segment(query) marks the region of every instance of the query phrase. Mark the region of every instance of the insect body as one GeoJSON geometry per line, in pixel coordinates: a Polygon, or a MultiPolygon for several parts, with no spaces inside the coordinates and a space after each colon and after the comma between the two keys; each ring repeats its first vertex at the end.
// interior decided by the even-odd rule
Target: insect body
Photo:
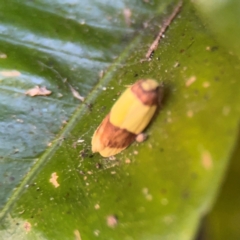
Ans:
{"type": "Polygon", "coordinates": [[[126,148],[135,140],[136,136],[144,130],[151,120],[158,106],[159,102],[162,97],[162,89],[156,81],[151,79],[145,80],[140,80],[131,86],[127,88],[113,106],[108,115],[104,118],[102,122],[96,130],[92,138],[92,152],[98,152],[104,157],[108,157],[116,154],[120,152],[126,148]]]}

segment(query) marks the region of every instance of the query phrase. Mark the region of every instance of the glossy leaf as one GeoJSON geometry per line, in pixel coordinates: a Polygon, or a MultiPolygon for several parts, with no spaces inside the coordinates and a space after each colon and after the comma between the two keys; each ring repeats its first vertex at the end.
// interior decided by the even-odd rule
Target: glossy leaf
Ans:
{"type": "Polygon", "coordinates": [[[210,1],[206,0],[195,0],[194,3],[207,28],[209,28],[214,35],[218,41],[222,45],[227,49],[228,49],[230,53],[235,55],[239,57],[240,55],[240,47],[239,43],[240,35],[240,24],[239,26],[240,18],[239,12],[240,6],[240,2],[235,0],[223,0],[225,1],[213,0],[210,1]]]}
{"type": "Polygon", "coordinates": [[[238,182],[240,170],[239,163],[240,148],[239,145],[239,135],[238,138],[238,142],[235,150],[231,159],[229,168],[227,174],[227,176],[223,183],[222,188],[213,209],[206,217],[203,222],[201,230],[201,234],[204,240],[219,239],[219,240],[228,238],[231,239],[238,239],[240,235],[238,224],[238,220],[240,216],[239,208],[240,196],[238,189],[238,182]]]}
{"type": "Polygon", "coordinates": [[[6,69],[12,71],[14,61],[21,75],[10,79],[4,78],[2,91],[9,89],[16,94],[15,98],[6,94],[5,106],[6,112],[3,116],[11,116],[17,112],[13,127],[20,126],[18,131],[11,133],[8,138],[19,139],[19,132],[30,143],[22,141],[13,151],[14,141],[3,141],[9,148],[3,147],[3,163],[8,164],[14,162],[3,173],[10,181],[12,176],[9,169],[19,173],[19,161],[27,163],[12,186],[17,188],[12,192],[5,183],[2,203],[1,238],[36,239],[151,239],[193,239],[201,219],[211,207],[224,174],[236,140],[240,111],[238,104],[240,84],[238,80],[239,72],[239,60],[231,55],[216,42],[195,13],[191,4],[186,2],[177,18],[173,21],[161,42],[151,61],[142,61],[149,47],[159,30],[159,24],[169,15],[176,4],[130,1],[125,5],[122,1],[103,3],[96,1],[76,4],[72,2],[54,3],[44,1],[35,3],[19,4],[5,3],[1,5],[7,27],[14,18],[19,26],[19,32],[16,37],[6,34],[3,38],[6,69]],[[164,84],[165,95],[161,109],[146,131],[149,135],[148,140],[140,145],[135,143],[112,160],[102,158],[97,154],[92,155],[90,143],[92,134],[125,87],[141,78],[153,78],[164,84]],[[37,84],[46,86],[54,92],[51,96],[31,98],[24,95],[25,90],[37,84]],[[68,83],[87,99],[81,104],[72,95],[68,83]],[[129,27],[121,12],[127,8],[132,10],[132,21],[129,27]],[[24,7],[31,18],[20,18],[19,6],[24,7]],[[23,39],[23,27],[28,30],[26,37],[30,43],[23,39]],[[104,76],[98,80],[98,74],[103,68],[105,72],[104,76]],[[30,129],[27,123],[32,124],[32,132],[28,133],[24,128],[30,129]],[[43,15],[45,20],[40,24],[39,18],[43,15]],[[147,28],[139,28],[144,21],[147,28]],[[14,53],[12,59],[6,50],[14,53]],[[20,106],[25,107],[20,116],[20,106]],[[25,61],[20,61],[23,54],[25,61]]]}

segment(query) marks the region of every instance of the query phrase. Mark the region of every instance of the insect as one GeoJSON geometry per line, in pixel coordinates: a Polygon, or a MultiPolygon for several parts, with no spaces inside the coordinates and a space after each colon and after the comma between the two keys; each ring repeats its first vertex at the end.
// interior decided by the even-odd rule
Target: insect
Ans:
{"type": "Polygon", "coordinates": [[[115,155],[123,150],[129,146],[136,138],[147,126],[151,120],[156,111],[157,107],[158,107],[163,95],[163,89],[156,80],[148,79],[144,80],[139,80],[135,83],[126,89],[113,106],[110,111],[107,115],[103,120],[94,133],[92,139],[92,152],[99,152],[103,157],[107,157],[115,155]]]}

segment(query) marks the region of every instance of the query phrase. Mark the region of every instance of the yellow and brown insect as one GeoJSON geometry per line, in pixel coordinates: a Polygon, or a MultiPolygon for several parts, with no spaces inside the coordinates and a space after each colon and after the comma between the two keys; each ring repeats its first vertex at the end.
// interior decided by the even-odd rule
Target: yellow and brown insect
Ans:
{"type": "Polygon", "coordinates": [[[142,133],[142,132],[147,126],[155,113],[163,94],[163,90],[159,83],[154,80],[150,79],[140,80],[126,89],[120,97],[113,106],[110,111],[101,123],[94,133],[92,140],[92,152],[99,152],[103,157],[107,157],[112,156],[120,152],[126,148],[135,140],[136,136],[142,133]]]}

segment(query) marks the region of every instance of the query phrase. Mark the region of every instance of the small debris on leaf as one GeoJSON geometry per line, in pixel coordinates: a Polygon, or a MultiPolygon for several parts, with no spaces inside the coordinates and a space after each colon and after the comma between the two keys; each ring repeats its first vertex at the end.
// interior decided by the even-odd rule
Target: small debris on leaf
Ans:
{"type": "Polygon", "coordinates": [[[128,27],[131,26],[131,17],[132,13],[130,9],[129,8],[125,8],[123,11],[123,15],[124,15],[125,22],[128,27]]]}
{"type": "Polygon", "coordinates": [[[126,159],[125,162],[125,163],[130,164],[131,162],[131,160],[130,159],[126,159]]]}
{"type": "Polygon", "coordinates": [[[141,133],[136,136],[136,140],[139,144],[140,143],[146,140],[147,138],[147,134],[141,133]]]}
{"type": "Polygon", "coordinates": [[[182,6],[183,1],[181,0],[179,0],[178,4],[174,7],[173,11],[170,16],[166,19],[165,20],[162,25],[160,31],[157,36],[156,38],[149,48],[145,56],[147,60],[149,60],[150,61],[152,57],[154,52],[157,48],[161,40],[164,36],[164,34],[166,30],[172,22],[174,19],[178,14],[179,13],[182,6]]]}
{"type": "Polygon", "coordinates": [[[68,84],[74,97],[83,102],[85,98],[80,95],[70,84],[68,84]]]}
{"type": "Polygon", "coordinates": [[[31,224],[29,222],[25,222],[24,224],[24,228],[27,233],[30,232],[31,228],[31,224]]]}
{"type": "Polygon", "coordinates": [[[97,204],[93,207],[97,210],[100,209],[100,205],[98,204],[97,204]]]}
{"type": "Polygon", "coordinates": [[[196,76],[192,76],[187,80],[185,85],[187,86],[185,87],[188,87],[196,81],[196,76]]]}
{"type": "Polygon", "coordinates": [[[205,151],[202,152],[202,157],[201,155],[202,159],[202,163],[203,167],[207,170],[210,170],[212,167],[213,166],[212,157],[210,153],[211,152],[209,152],[205,150],[205,151]]]}
{"type": "Polygon", "coordinates": [[[49,181],[50,182],[54,185],[55,188],[59,187],[60,185],[57,181],[57,179],[58,177],[56,172],[55,172],[51,174],[51,177],[49,181]]]}
{"type": "Polygon", "coordinates": [[[116,160],[116,157],[115,156],[111,156],[110,155],[109,160],[116,160]]]}
{"type": "Polygon", "coordinates": [[[174,68],[176,68],[180,66],[180,64],[181,63],[177,62],[174,64],[174,68]]]}
{"type": "Polygon", "coordinates": [[[25,94],[31,96],[31,97],[36,96],[46,96],[51,94],[52,92],[49,90],[44,86],[43,87],[35,86],[35,87],[26,91],[25,94]]]}
{"type": "Polygon", "coordinates": [[[1,71],[0,74],[1,75],[5,77],[17,77],[21,75],[22,74],[18,71],[14,70],[12,71],[1,71]]]}
{"type": "Polygon", "coordinates": [[[117,217],[113,215],[109,215],[108,217],[107,215],[107,225],[112,228],[116,227],[118,223],[118,221],[117,217]]]}
{"type": "Polygon", "coordinates": [[[94,230],[94,234],[95,236],[99,236],[100,232],[99,230],[94,230]]]}
{"type": "Polygon", "coordinates": [[[204,88],[208,88],[210,85],[210,83],[208,82],[204,82],[203,85],[204,88]]]}
{"type": "Polygon", "coordinates": [[[7,57],[8,56],[4,53],[0,53],[0,58],[2,59],[6,59],[7,57]]]}
{"type": "Polygon", "coordinates": [[[77,230],[74,230],[75,240],[82,240],[79,230],[75,229],[77,230]]]}

